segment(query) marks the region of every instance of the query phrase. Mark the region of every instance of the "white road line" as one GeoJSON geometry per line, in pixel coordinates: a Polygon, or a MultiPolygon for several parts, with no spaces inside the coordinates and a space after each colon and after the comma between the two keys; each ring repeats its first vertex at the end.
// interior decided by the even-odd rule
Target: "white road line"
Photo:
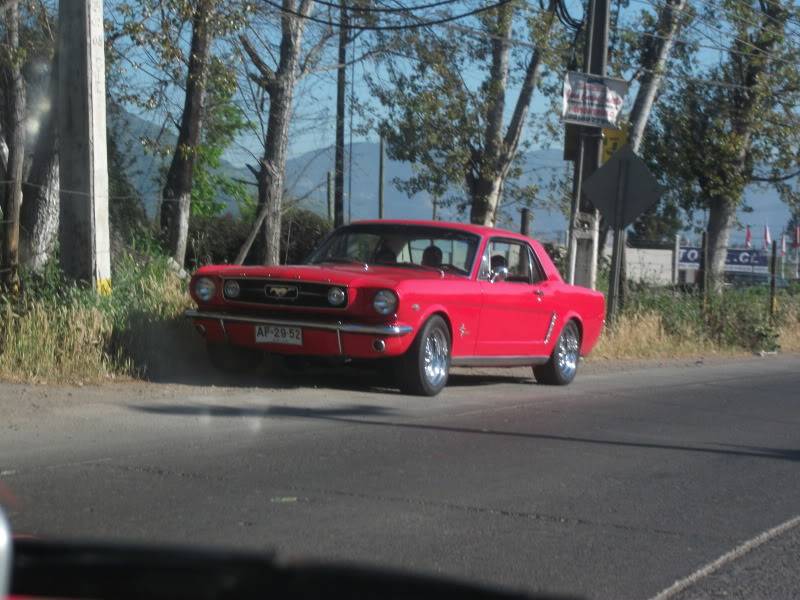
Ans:
{"type": "Polygon", "coordinates": [[[708,576],[730,563],[738,559],[772,539],[800,525],[800,514],[775,527],[765,531],[753,538],[743,543],[714,561],[704,566],[687,577],[677,581],[672,585],[651,598],[650,600],[668,600],[708,576]]]}

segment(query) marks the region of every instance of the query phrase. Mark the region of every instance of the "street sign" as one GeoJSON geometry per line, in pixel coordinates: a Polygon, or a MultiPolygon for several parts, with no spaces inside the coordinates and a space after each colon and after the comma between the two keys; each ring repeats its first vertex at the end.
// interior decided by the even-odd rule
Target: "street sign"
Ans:
{"type": "Polygon", "coordinates": [[[563,88],[562,107],[562,122],[604,128],[618,129],[621,111],[628,86],[625,80],[576,72],[567,72],[563,88]]]}
{"type": "MultiPolygon", "coordinates": [[[[742,249],[727,249],[724,270],[728,272],[753,273],[769,273],[768,258],[768,253],[760,250],[742,249]]],[[[702,247],[680,247],[678,262],[679,269],[701,269],[702,247]]]]}
{"type": "Polygon", "coordinates": [[[583,192],[603,216],[611,228],[623,228],[630,224],[643,212],[657,202],[662,193],[662,189],[641,158],[634,153],[629,145],[625,145],[583,183],[583,192]]]}
{"type": "Polygon", "coordinates": [[[620,129],[603,129],[603,146],[602,163],[608,162],[614,154],[622,148],[628,141],[627,131],[620,129]]]}

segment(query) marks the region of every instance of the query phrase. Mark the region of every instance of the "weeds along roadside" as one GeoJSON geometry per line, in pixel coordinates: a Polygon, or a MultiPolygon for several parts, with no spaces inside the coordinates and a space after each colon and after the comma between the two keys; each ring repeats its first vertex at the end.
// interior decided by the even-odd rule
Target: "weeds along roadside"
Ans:
{"type": "Polygon", "coordinates": [[[0,379],[24,382],[96,382],[116,377],[146,374],[148,362],[169,356],[169,331],[185,326],[179,316],[190,304],[185,282],[174,276],[165,258],[151,257],[145,259],[124,255],[117,260],[112,274],[113,288],[109,296],[99,296],[93,290],[65,281],[56,264],[48,266],[41,275],[25,274],[23,278],[23,294],[17,297],[0,296],[0,379]]]}
{"type": "MultiPolygon", "coordinates": [[[[164,257],[123,255],[115,262],[112,294],[100,297],[91,290],[66,282],[55,264],[38,275],[24,275],[24,295],[14,298],[0,296],[0,380],[46,383],[96,382],[119,377],[145,377],[182,357],[197,356],[202,343],[181,315],[191,304],[184,281],[175,276],[164,257]]],[[[692,291],[638,286],[628,289],[624,309],[615,325],[605,331],[591,358],[595,360],[686,357],[708,354],[738,354],[774,350],[800,352],[800,284],[779,292],[777,315],[772,322],[768,316],[768,290],[763,288],[727,289],[721,297],[710,298],[704,310],[702,298],[692,291]]]]}
{"type": "Polygon", "coordinates": [[[795,284],[777,293],[777,311],[773,319],[769,314],[769,291],[767,287],[726,288],[720,296],[710,295],[705,304],[701,295],[689,289],[635,286],[627,291],[624,308],[616,323],[607,328],[592,356],[596,359],[625,359],[682,357],[709,354],[737,354],[775,351],[800,352],[800,284],[795,284]]]}

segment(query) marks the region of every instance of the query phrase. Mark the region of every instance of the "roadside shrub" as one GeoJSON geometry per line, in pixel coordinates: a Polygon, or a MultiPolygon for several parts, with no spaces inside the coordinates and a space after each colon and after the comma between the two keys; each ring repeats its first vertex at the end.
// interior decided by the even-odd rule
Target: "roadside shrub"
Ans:
{"type": "Polygon", "coordinates": [[[146,334],[156,322],[162,329],[157,341],[162,345],[169,342],[169,336],[162,328],[168,323],[182,324],[181,313],[190,303],[184,282],[174,276],[164,258],[150,258],[147,262],[124,255],[116,264],[112,275],[113,287],[110,296],[99,296],[92,290],[65,280],[56,265],[50,265],[39,275],[23,274],[23,295],[18,297],[0,296],[0,378],[13,381],[54,382],[95,381],[110,377],[134,375],[144,370],[139,360],[143,354],[153,354],[152,349],[142,348],[148,338],[146,334]]]}
{"type": "MultiPolygon", "coordinates": [[[[251,229],[251,222],[227,215],[222,216],[195,216],[191,219],[187,257],[187,267],[194,268],[205,264],[226,263],[234,260],[251,229]]],[[[293,207],[283,213],[281,228],[281,262],[285,264],[295,264],[303,261],[332,228],[329,221],[312,211],[293,207]]],[[[254,262],[258,253],[254,248],[248,258],[248,262],[254,262]]]]}

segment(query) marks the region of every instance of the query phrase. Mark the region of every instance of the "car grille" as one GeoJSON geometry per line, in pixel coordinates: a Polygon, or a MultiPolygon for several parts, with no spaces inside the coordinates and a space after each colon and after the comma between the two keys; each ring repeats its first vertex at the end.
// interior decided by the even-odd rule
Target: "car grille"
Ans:
{"type": "Polygon", "coordinates": [[[280,306],[288,306],[322,308],[346,308],[349,299],[347,287],[335,286],[345,290],[345,301],[340,307],[335,307],[330,304],[327,297],[328,292],[332,286],[326,283],[315,283],[296,281],[279,281],[268,279],[234,278],[225,281],[236,281],[240,287],[240,295],[236,298],[230,298],[223,292],[226,299],[234,302],[251,303],[280,306]]]}

